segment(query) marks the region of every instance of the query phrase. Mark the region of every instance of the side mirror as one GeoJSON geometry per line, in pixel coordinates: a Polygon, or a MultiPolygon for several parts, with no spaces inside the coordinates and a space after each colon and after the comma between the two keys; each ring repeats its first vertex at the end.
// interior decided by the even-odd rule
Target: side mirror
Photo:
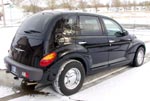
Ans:
{"type": "Polygon", "coordinates": [[[122,37],[123,36],[122,32],[119,31],[115,33],[115,36],[118,37],[122,37]]]}
{"type": "Polygon", "coordinates": [[[124,30],[122,34],[124,35],[122,36],[124,36],[128,35],[128,31],[124,30]]]}
{"type": "Polygon", "coordinates": [[[128,35],[128,33],[129,32],[125,31],[122,32],[119,31],[115,33],[115,36],[118,37],[122,37],[128,35]]]}

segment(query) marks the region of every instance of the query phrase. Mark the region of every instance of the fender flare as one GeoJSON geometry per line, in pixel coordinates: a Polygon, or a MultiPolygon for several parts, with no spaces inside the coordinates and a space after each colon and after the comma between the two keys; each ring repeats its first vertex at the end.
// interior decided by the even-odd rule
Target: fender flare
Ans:
{"type": "Polygon", "coordinates": [[[90,67],[92,66],[91,58],[90,60],[91,57],[87,55],[85,57],[85,53],[84,55],[82,55],[78,53],[69,53],[71,54],[66,54],[66,55],[62,57],[48,68],[43,74],[44,74],[42,78],[41,82],[47,82],[48,81],[52,83],[56,78],[56,76],[62,64],[67,61],[73,59],[78,61],[82,63],[84,67],[85,71],[85,76],[87,73],[88,75],[90,71],[90,67]]]}
{"type": "Polygon", "coordinates": [[[140,41],[140,43],[136,41],[134,42],[133,42],[131,46],[129,48],[127,53],[129,54],[134,53],[135,53],[140,46],[142,46],[146,52],[146,48],[144,42],[140,41]]]}

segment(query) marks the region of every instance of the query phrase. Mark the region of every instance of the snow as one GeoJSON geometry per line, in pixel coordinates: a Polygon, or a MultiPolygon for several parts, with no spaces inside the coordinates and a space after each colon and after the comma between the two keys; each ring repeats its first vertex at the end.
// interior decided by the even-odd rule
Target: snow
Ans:
{"type": "Polygon", "coordinates": [[[0,47],[1,45],[0,52],[1,56],[0,57],[0,69],[5,69],[5,64],[4,66],[3,58],[8,55],[8,51],[10,47],[11,42],[13,38],[18,27],[6,27],[8,28],[3,27],[5,28],[0,28],[0,33],[2,37],[1,36],[0,43],[0,47]]]}
{"type": "Polygon", "coordinates": [[[14,94],[14,92],[11,87],[0,86],[0,98],[13,94],[14,94]]]}
{"type": "Polygon", "coordinates": [[[29,96],[30,95],[26,96],[14,99],[10,100],[11,101],[27,101],[28,98],[28,101],[74,101],[68,98],[70,97],[56,97],[55,95],[49,96],[37,95],[35,96],[33,95],[29,96]]]}
{"type": "MultiPolygon", "coordinates": [[[[110,79],[98,84],[94,86],[79,92],[71,96],[72,99],[75,99],[80,98],[80,100],[89,101],[150,101],[149,92],[150,94],[150,82],[149,78],[150,74],[150,67],[149,69],[150,62],[149,62],[138,68],[136,68],[130,69],[130,70],[120,74],[110,79]]],[[[144,35],[137,35],[138,37],[139,38],[143,40],[149,39],[150,37],[144,37],[144,35]]],[[[150,52],[150,44],[148,43],[146,43],[147,53],[150,52]]],[[[145,58],[150,58],[150,57],[145,56],[147,57],[145,58]]]]}
{"type": "MultiPolygon", "coordinates": [[[[38,94],[27,95],[10,100],[11,101],[81,101],[79,100],[88,101],[150,101],[150,96],[149,98],[150,90],[150,78],[149,80],[150,74],[150,67],[149,69],[150,62],[149,62],[138,68],[129,69],[129,70],[115,76],[89,88],[82,90],[75,94],[71,96],[64,96],[60,95],[52,90],[49,86],[40,91],[49,92],[49,94],[48,95],[44,95],[38,94]]],[[[8,51],[12,40],[18,27],[0,27],[0,31],[1,35],[0,44],[1,48],[0,49],[0,69],[6,69],[5,65],[3,61],[3,58],[8,55],[8,51]]],[[[145,43],[146,41],[146,52],[149,53],[150,51],[150,30],[136,29],[128,29],[129,32],[136,35],[139,39],[144,41],[145,43]]],[[[13,87],[1,86],[1,82],[0,85],[0,98],[13,94],[14,94],[13,87]]],[[[144,21],[144,19],[142,20],[137,18],[137,19],[132,20],[132,18],[130,18],[130,20],[118,19],[119,22],[124,23],[129,23],[127,22],[141,24],[145,24],[150,22],[148,19],[144,21]],[[134,21],[133,22],[129,22],[132,21],[134,21]]],[[[16,21],[15,26],[17,22],[17,26],[21,23],[16,21]]],[[[8,20],[10,20],[9,17],[9,8],[8,11],[8,20]]],[[[145,58],[150,58],[150,57],[145,56],[147,57],[145,58]]]]}
{"type": "Polygon", "coordinates": [[[75,101],[69,97],[60,95],[51,89],[49,88],[51,87],[47,87],[42,90],[40,91],[43,92],[47,92],[50,94],[46,95],[42,95],[36,94],[38,95],[31,94],[33,95],[28,95],[14,99],[10,100],[11,101],[26,101],[28,99],[30,101],[75,101]]]}
{"type": "Polygon", "coordinates": [[[149,69],[150,62],[147,63],[140,67],[131,69],[116,76],[114,76],[114,77],[104,81],[103,82],[89,88],[81,91],[73,95],[68,97],[66,96],[62,96],[58,94],[53,91],[48,87],[41,91],[47,91],[51,93],[48,95],[28,95],[14,99],[10,100],[11,101],[27,101],[25,100],[32,101],[72,101],[150,101],[150,96],[149,98],[150,90],[150,79],[149,81],[150,73],[150,67],[149,69]]]}
{"type": "MultiPolygon", "coordinates": [[[[120,74],[103,82],[84,90],[80,91],[77,93],[69,97],[60,95],[55,92],[49,87],[44,88],[42,91],[51,93],[47,95],[38,95],[32,94],[34,95],[28,95],[17,98],[10,100],[11,101],[27,101],[25,100],[34,101],[40,101],[42,100],[47,101],[51,100],[52,101],[73,101],[77,100],[92,101],[131,101],[131,100],[136,101],[150,101],[150,96],[149,98],[150,90],[150,79],[149,81],[150,73],[150,67],[149,69],[150,62],[138,68],[134,68],[120,74]]],[[[3,38],[1,38],[0,42],[0,46],[2,47],[0,51],[1,55],[0,60],[0,69],[5,69],[5,66],[3,62],[3,58],[8,55],[8,52],[11,42],[18,27],[4,27],[0,29],[1,34],[3,34],[3,38]]],[[[148,35],[150,32],[150,30],[134,30],[128,29],[129,32],[135,34],[140,39],[144,41],[150,41],[150,35],[148,35]]],[[[0,98],[6,96],[10,95],[14,93],[11,87],[0,86],[0,98]]],[[[147,51],[147,53],[150,52],[150,43],[146,43],[147,51]]]]}
{"type": "Polygon", "coordinates": [[[81,100],[90,101],[150,101],[150,96],[149,98],[150,90],[150,79],[149,81],[150,72],[149,74],[150,69],[149,67],[150,63],[147,63],[141,67],[132,69],[123,73],[119,75],[94,86],[78,93],[72,96],[73,99],[80,98],[81,100]]]}

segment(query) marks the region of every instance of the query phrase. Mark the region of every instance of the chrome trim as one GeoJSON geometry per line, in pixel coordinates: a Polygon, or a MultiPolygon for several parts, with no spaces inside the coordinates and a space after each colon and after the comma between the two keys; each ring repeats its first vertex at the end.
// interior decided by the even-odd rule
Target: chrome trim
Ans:
{"type": "Polygon", "coordinates": [[[83,45],[87,43],[88,42],[78,42],[78,44],[83,45]]]}
{"type": "Polygon", "coordinates": [[[101,63],[93,64],[92,67],[93,68],[101,66],[108,65],[110,63],[108,62],[103,62],[101,63]]]}
{"type": "Polygon", "coordinates": [[[109,43],[114,43],[116,41],[114,40],[109,40],[109,43]]]}
{"type": "Polygon", "coordinates": [[[80,83],[81,79],[81,74],[79,70],[80,69],[74,68],[72,68],[69,70],[68,71],[65,75],[64,82],[66,88],[71,90],[76,88],[80,83]]]}
{"type": "Polygon", "coordinates": [[[105,62],[94,64],[93,63],[92,68],[94,68],[106,65],[117,62],[119,62],[127,59],[124,57],[121,58],[116,59],[106,62],[105,62]]]}
{"type": "Polygon", "coordinates": [[[15,48],[15,50],[19,51],[24,52],[25,50],[19,48],[15,48]]]}
{"type": "Polygon", "coordinates": [[[141,50],[138,52],[137,58],[137,62],[140,66],[143,62],[144,60],[144,52],[145,51],[141,50]]]}

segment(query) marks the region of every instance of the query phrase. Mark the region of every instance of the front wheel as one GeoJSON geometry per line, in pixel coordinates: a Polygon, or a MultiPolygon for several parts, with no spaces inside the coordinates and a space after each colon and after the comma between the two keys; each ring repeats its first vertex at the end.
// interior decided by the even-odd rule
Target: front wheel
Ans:
{"type": "Polygon", "coordinates": [[[135,56],[133,62],[133,66],[137,67],[142,65],[144,61],[145,52],[143,47],[139,47],[141,48],[138,48],[137,53],[136,51],[135,56]]]}
{"type": "Polygon", "coordinates": [[[54,82],[53,83],[53,88],[59,93],[65,95],[70,95],[76,93],[81,88],[84,81],[85,71],[84,73],[84,68],[81,62],[80,62],[76,60],[71,60],[64,62],[60,68],[60,69],[58,73],[54,82]]]}

